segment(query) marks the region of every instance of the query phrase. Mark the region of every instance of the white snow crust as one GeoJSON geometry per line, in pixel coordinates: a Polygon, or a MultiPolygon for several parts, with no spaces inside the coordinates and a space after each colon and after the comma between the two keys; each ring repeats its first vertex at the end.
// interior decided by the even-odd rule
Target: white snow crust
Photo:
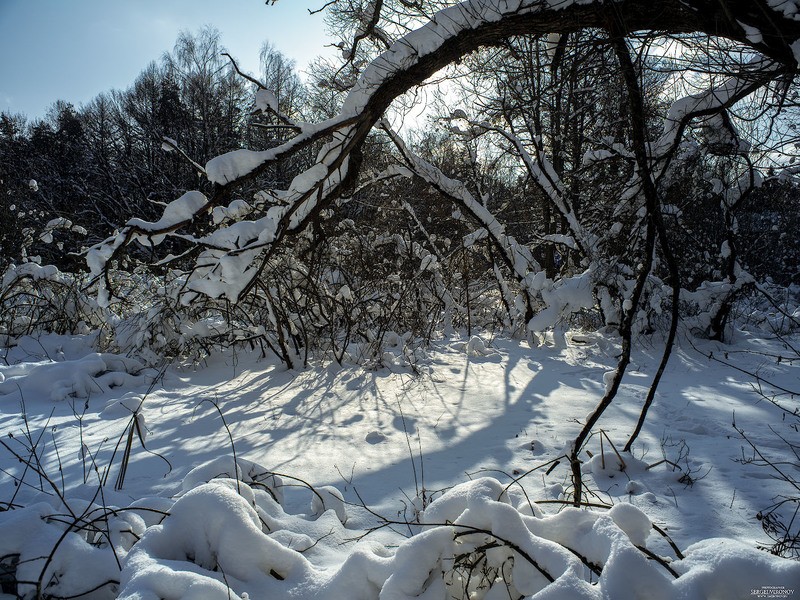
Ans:
{"type": "MultiPolygon", "coordinates": [[[[12,571],[21,597],[31,597],[40,578],[47,595],[135,599],[282,598],[344,600],[435,598],[553,598],[572,599],[641,598],[670,599],[749,598],[752,589],[798,588],[800,565],[755,548],[764,538],[754,514],[780,492],[779,482],[762,476],[757,467],[734,463],[742,444],[730,427],[730,410],[753,437],[766,444],[773,406],[762,402],[750,386],[725,375],[731,373],[691,348],[680,348],[634,453],[619,453],[610,444],[628,431],[647,375],[658,362],[660,348],[634,352],[633,366],[605,420],[603,439],[590,442],[582,470],[589,486],[609,508],[579,509],[564,506],[565,473],[562,469],[520,478],[520,474],[560,457],[576,428],[572,418],[590,410],[619,349],[616,341],[598,334],[573,335],[582,345],[535,349],[480,336],[441,343],[414,379],[398,366],[375,373],[355,368],[314,368],[295,374],[246,356],[218,356],[202,371],[171,369],[156,389],[151,387],[153,373],[125,356],[92,353],[79,337],[50,336],[21,342],[0,368],[0,427],[14,434],[1,449],[0,501],[14,498],[14,510],[0,511],[0,556],[19,556],[12,571]],[[57,494],[9,454],[7,448],[21,449],[26,430],[48,442],[39,442],[41,468],[52,473],[57,494]],[[112,441],[125,436],[134,419],[142,436],[135,436],[123,489],[111,489],[120,462],[112,441]],[[498,577],[480,588],[463,560],[477,555],[498,577]],[[687,469],[707,474],[689,487],[678,480],[687,469]],[[666,529],[684,554],[681,559],[653,526],[666,529]],[[672,452],[680,439],[691,450],[685,461],[672,452]],[[100,496],[97,480],[107,470],[112,476],[100,496]],[[660,557],[672,572],[643,553],[642,547],[660,557]],[[663,454],[683,465],[657,464],[663,454]],[[14,407],[24,403],[26,420],[14,407]],[[15,487],[11,474],[27,483],[15,487]]],[[[751,351],[774,352],[774,343],[740,331],[736,347],[708,342],[701,351],[735,350],[739,367],[751,369],[758,360],[751,351]]],[[[773,363],[770,378],[784,385],[796,380],[797,364],[773,363]]]]}

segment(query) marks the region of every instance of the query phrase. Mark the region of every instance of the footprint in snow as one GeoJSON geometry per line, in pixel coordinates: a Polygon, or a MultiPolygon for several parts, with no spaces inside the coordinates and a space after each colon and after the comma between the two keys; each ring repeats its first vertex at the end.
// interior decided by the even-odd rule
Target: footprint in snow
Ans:
{"type": "Polygon", "coordinates": [[[385,435],[377,431],[372,431],[366,435],[365,440],[368,443],[373,444],[377,444],[382,442],[387,439],[385,435]]]}

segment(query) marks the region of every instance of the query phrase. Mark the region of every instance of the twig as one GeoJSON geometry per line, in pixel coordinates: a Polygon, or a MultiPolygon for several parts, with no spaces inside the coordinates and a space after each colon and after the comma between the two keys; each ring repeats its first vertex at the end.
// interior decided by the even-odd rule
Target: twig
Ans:
{"type": "Polygon", "coordinates": [[[205,168],[195,161],[184,152],[181,148],[177,146],[176,142],[170,138],[163,136],[162,139],[162,144],[166,145],[176,152],[192,165],[198,172],[204,175],[207,175],[205,168]]]}
{"type": "Polygon", "coordinates": [[[233,455],[234,467],[233,473],[236,481],[236,485],[237,493],[241,495],[241,489],[238,474],[239,468],[235,445],[232,434],[222,411],[216,401],[206,398],[200,402],[209,402],[214,407],[220,416],[228,436],[233,455]]]}

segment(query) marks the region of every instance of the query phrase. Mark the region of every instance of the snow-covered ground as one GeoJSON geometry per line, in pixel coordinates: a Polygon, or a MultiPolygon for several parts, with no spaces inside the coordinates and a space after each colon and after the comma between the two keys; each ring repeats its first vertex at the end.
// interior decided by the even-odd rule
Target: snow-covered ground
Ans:
{"type": "MultiPolygon", "coordinates": [[[[796,444],[798,421],[757,393],[757,381],[734,366],[788,390],[800,389],[800,364],[780,342],[739,332],[733,345],[683,339],[674,355],[644,429],[631,455],[619,454],[633,428],[661,353],[660,343],[642,341],[618,398],[602,419],[584,454],[587,483],[596,503],[615,507],[579,511],[560,504],[571,483],[565,454],[582,421],[602,396],[604,374],[615,366],[618,343],[599,334],[574,335],[566,348],[531,348],[524,342],[495,339],[442,341],[413,372],[407,366],[377,370],[335,365],[290,372],[271,361],[241,352],[212,357],[202,365],[169,368],[160,373],[118,356],[91,353],[85,339],[48,336],[11,348],[0,371],[0,501],[15,507],[0,514],[0,585],[9,594],[16,580],[24,597],[138,598],[462,598],[509,598],[700,598],[790,597],[800,593],[800,563],[774,557],[757,547],[771,544],[757,516],[783,495],[799,494],[769,468],[748,462],[754,452],[733,426],[796,479],[799,468],[781,436],[796,444]],[[651,523],[670,535],[684,560],[651,523]],[[128,460],[121,488],[115,491],[125,456],[128,460]],[[646,546],[661,563],[636,548],[646,546]],[[31,459],[31,439],[39,459],[31,459]]],[[[775,399],[790,411],[797,407],[797,398],[784,395],[775,399]]],[[[760,390],[770,396],[779,391],[765,384],[760,390]]]]}

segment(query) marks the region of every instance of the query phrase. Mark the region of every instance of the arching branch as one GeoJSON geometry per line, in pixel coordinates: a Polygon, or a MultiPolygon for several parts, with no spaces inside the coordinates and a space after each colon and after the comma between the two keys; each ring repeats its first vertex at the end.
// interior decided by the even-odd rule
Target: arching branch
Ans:
{"type": "MultiPolygon", "coordinates": [[[[318,155],[316,164],[296,178],[289,189],[279,192],[285,205],[279,214],[258,224],[268,229],[237,242],[234,253],[252,252],[261,266],[247,271],[252,283],[284,238],[302,229],[337,197],[354,186],[359,168],[361,150],[371,130],[396,98],[450,64],[481,47],[501,45],[508,37],[527,35],[566,34],[585,29],[606,28],[611,21],[617,24],[620,36],[643,30],[677,33],[699,32],[736,41],[758,52],[778,65],[767,80],[796,73],[800,51],[800,23],[771,5],[768,0],[663,0],[577,1],[569,0],[466,0],[438,12],[427,24],[401,38],[367,66],[336,117],[323,123],[302,125],[297,135],[279,147],[263,151],[237,150],[210,160],[205,168],[214,188],[207,201],[179,222],[170,221],[168,226],[147,228],[146,234],[157,238],[192,222],[199,215],[230,200],[232,190],[252,181],[276,164],[323,140],[331,140],[318,155]]],[[[107,264],[127,243],[143,234],[140,223],[132,223],[92,251],[92,269],[99,277],[107,264]]],[[[250,288],[250,283],[230,290],[222,286],[203,286],[235,301],[250,288]]],[[[216,277],[214,268],[203,270],[203,277],[216,277]]]]}

